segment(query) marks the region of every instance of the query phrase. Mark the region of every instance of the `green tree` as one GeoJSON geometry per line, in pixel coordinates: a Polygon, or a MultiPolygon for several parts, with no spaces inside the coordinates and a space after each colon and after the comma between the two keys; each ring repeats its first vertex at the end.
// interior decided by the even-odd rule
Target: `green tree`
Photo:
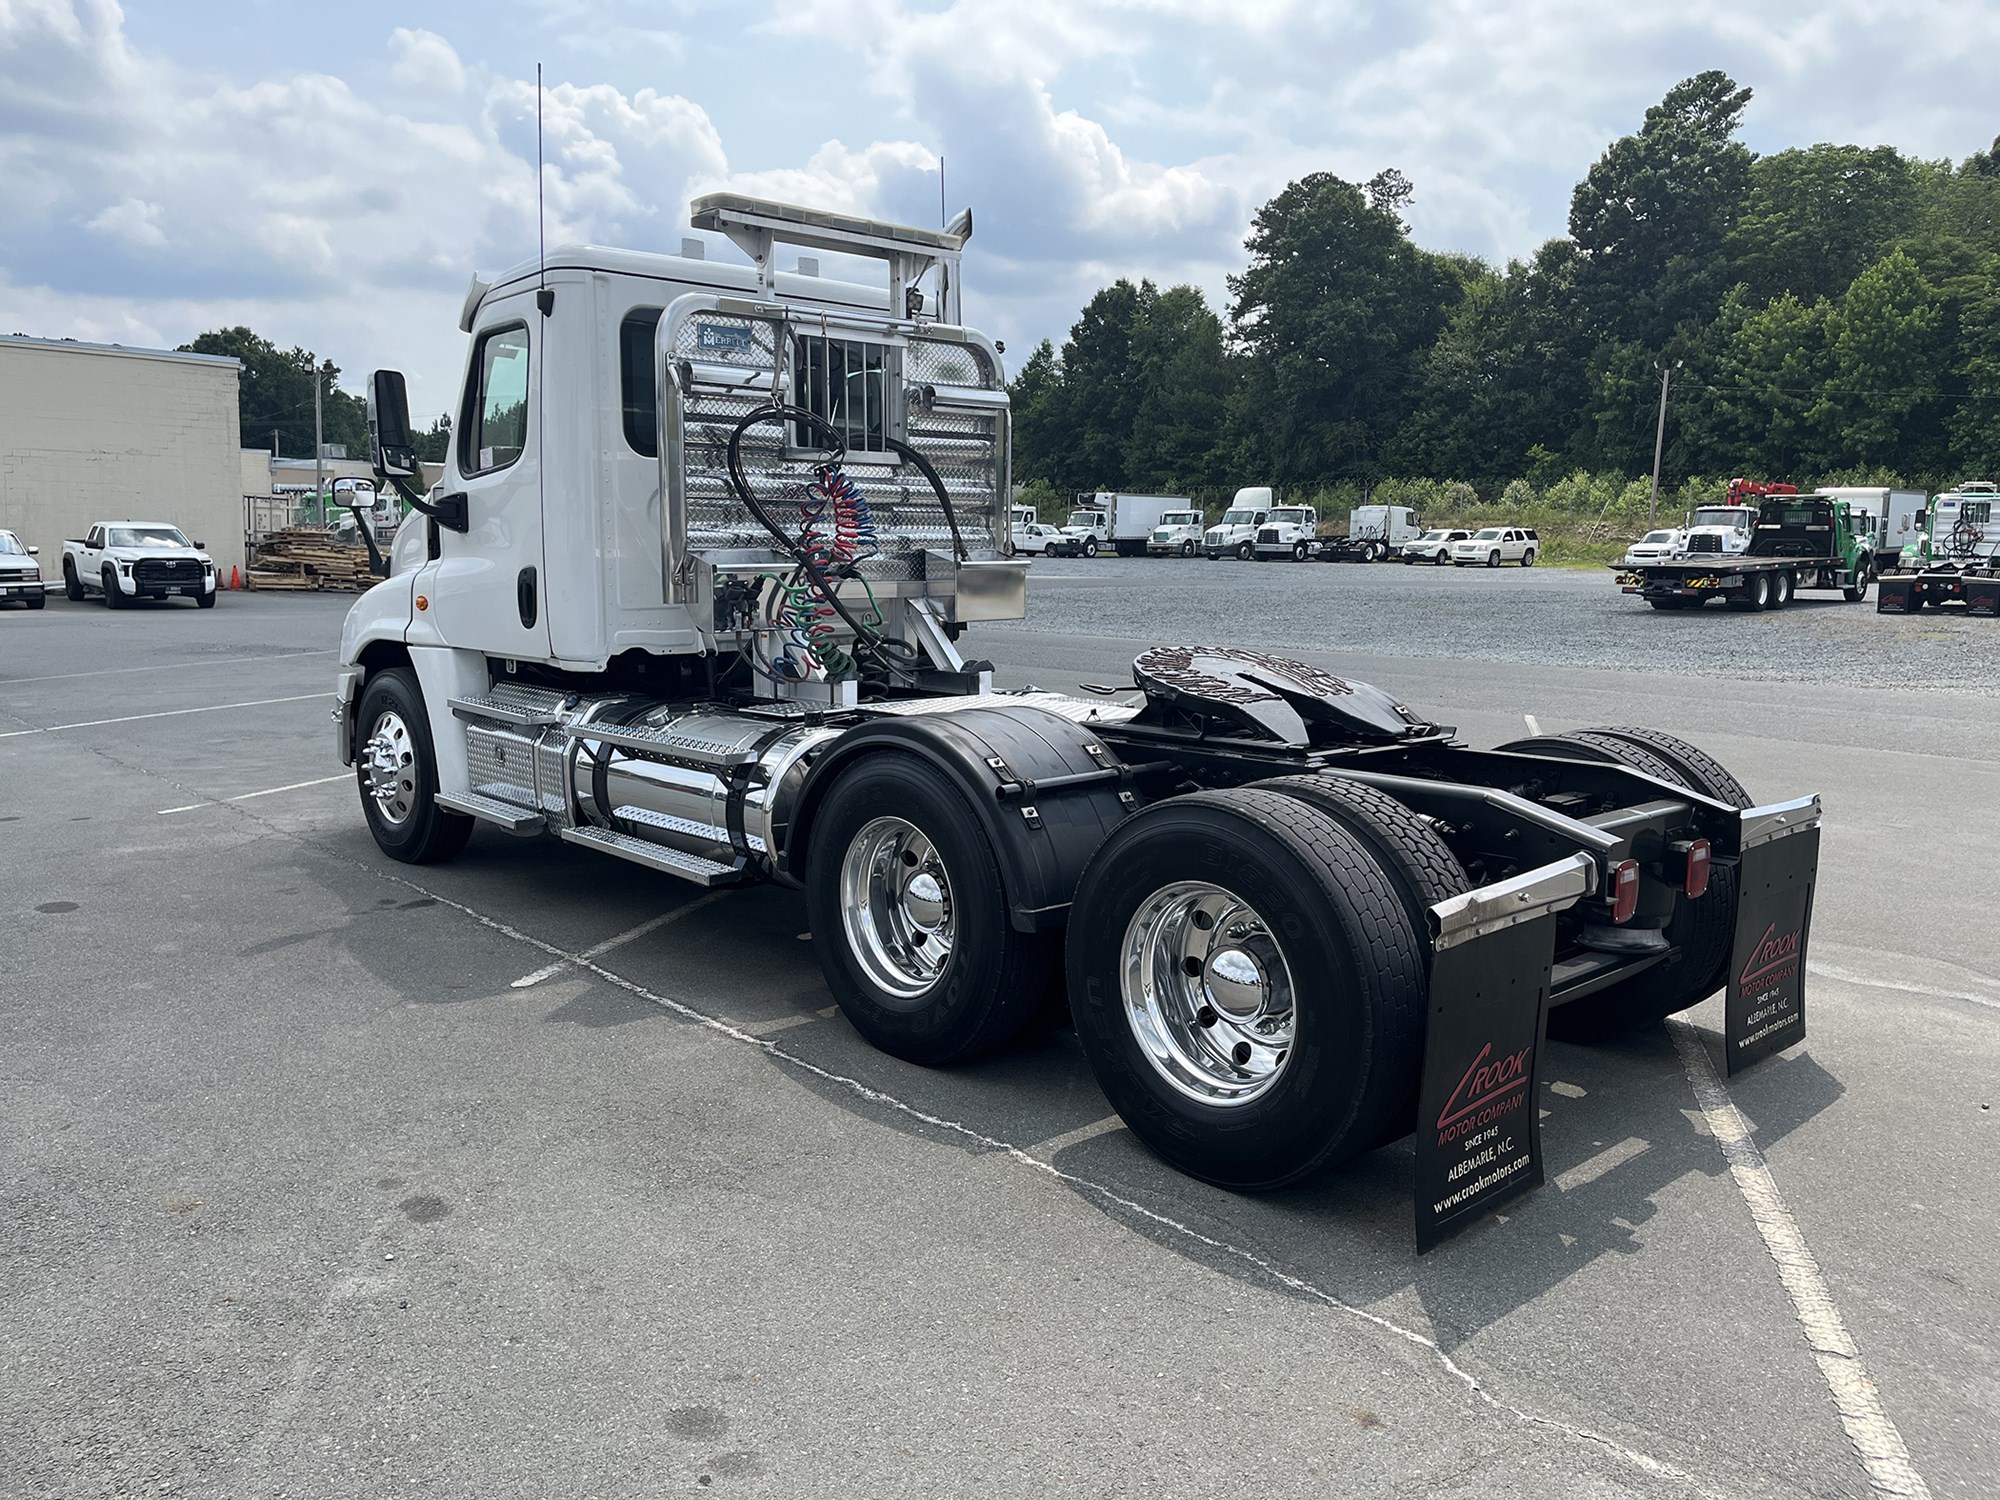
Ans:
{"type": "Polygon", "coordinates": [[[1573,192],[1569,226],[1581,258],[1579,284],[1591,326],[1613,337],[1637,341],[1653,352],[1664,348],[1677,326],[1708,321],[1732,279],[1724,244],[1739,218],[1750,184],[1752,154],[1733,137],[1752,92],[1715,69],[1680,82],[1646,113],[1640,132],[1612,143],[1573,192]]]}
{"type": "Polygon", "coordinates": [[[1314,173],[1291,184],[1256,213],[1248,241],[1249,267],[1229,280],[1233,334],[1248,354],[1248,397],[1279,483],[1309,483],[1346,477],[1372,478],[1379,471],[1383,448],[1415,405],[1419,363],[1462,293],[1458,267],[1411,244],[1396,214],[1370,205],[1360,188],[1328,173],[1314,173]]]}
{"type": "Polygon", "coordinates": [[[1143,394],[1142,377],[1133,360],[1133,341],[1159,295],[1149,280],[1136,285],[1122,278],[1091,297],[1062,348],[1063,386],[1069,417],[1069,451],[1063,463],[1075,489],[1129,489],[1125,469],[1131,431],[1143,394]]]}
{"type": "Polygon", "coordinates": [[[442,462],[448,455],[452,433],[452,423],[449,414],[440,414],[426,432],[412,434],[413,454],[420,461],[433,463],[442,462]]]}
{"type": "Polygon", "coordinates": [[[1960,308],[1955,375],[1958,379],[1957,402],[1946,422],[1950,456],[1960,475],[1990,476],[2000,472],[2000,256],[1995,256],[1983,288],[1960,308]]]}
{"type": "Polygon", "coordinates": [[[1217,487],[1227,481],[1227,471],[1221,453],[1228,398],[1234,379],[1225,350],[1222,325],[1197,288],[1182,285],[1158,294],[1133,332],[1131,351],[1139,396],[1127,442],[1123,468],[1127,485],[1142,489],[1217,487]]]}
{"type": "Polygon", "coordinates": [[[1049,340],[1043,339],[1009,385],[1012,414],[1012,464],[1014,481],[1024,483],[1042,481],[1066,487],[1071,477],[1064,463],[1070,450],[1068,405],[1065,399],[1064,374],[1049,340]]]}
{"type": "Polygon", "coordinates": [[[1752,164],[1749,194],[1727,245],[1738,275],[1761,301],[1789,292],[1807,301],[1838,297],[1864,268],[1880,257],[1911,226],[1918,189],[1909,164],[1894,148],[1820,144],[1763,157],[1752,164]]]}
{"type": "MultiPolygon", "coordinates": [[[[234,357],[242,363],[239,392],[240,444],[246,447],[269,447],[275,433],[281,456],[313,457],[313,389],[315,356],[301,347],[284,351],[246,327],[237,326],[203,333],[180,349],[187,352],[234,357]]],[[[349,454],[365,454],[368,442],[365,400],[337,389],[339,368],[327,360],[323,365],[322,431],[327,445],[346,445],[349,454]]]]}
{"type": "Polygon", "coordinates": [[[1940,297],[1910,256],[1898,249],[1861,273],[1827,315],[1827,346],[1830,358],[1829,382],[1809,414],[1821,432],[1828,466],[1883,465],[1909,473],[1935,472],[1943,460],[1938,377],[1943,311],[1940,297]]]}
{"type": "Polygon", "coordinates": [[[1827,337],[1828,304],[1824,299],[1808,303],[1788,293],[1758,308],[1745,290],[1738,287],[1726,301],[1714,327],[1719,346],[1706,390],[1693,403],[1697,465],[1705,471],[1784,479],[1797,477],[1823,462],[1823,446],[1815,408],[1832,370],[1827,337]]]}

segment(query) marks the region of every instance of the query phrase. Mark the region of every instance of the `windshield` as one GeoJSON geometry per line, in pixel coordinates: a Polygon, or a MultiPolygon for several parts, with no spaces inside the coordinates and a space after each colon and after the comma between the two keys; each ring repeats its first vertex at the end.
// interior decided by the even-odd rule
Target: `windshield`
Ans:
{"type": "Polygon", "coordinates": [[[0,554],[15,555],[25,555],[25,548],[14,534],[8,531],[0,531],[0,554]]]}
{"type": "Polygon", "coordinates": [[[1656,530],[1648,533],[1641,540],[1646,543],[1666,543],[1672,539],[1672,532],[1667,530],[1656,530]]]}
{"type": "Polygon", "coordinates": [[[1247,509],[1231,509],[1226,512],[1220,524],[1227,525],[1249,525],[1253,523],[1254,517],[1254,512],[1247,509]]]}
{"type": "Polygon", "coordinates": [[[1275,509],[1269,513],[1268,520],[1274,524],[1307,524],[1311,519],[1311,513],[1305,509],[1275,509]]]}
{"type": "Polygon", "coordinates": [[[1170,512],[1163,517],[1162,525],[1167,527],[1197,525],[1201,524],[1201,515],[1196,512],[1170,512]]]}
{"type": "Polygon", "coordinates": [[[1433,530],[1423,534],[1420,540],[1425,541],[1439,541],[1447,539],[1449,533],[1442,530],[1433,530]]]}
{"type": "Polygon", "coordinates": [[[1502,533],[1500,528],[1487,528],[1480,531],[1474,536],[1473,540],[1494,540],[1499,539],[1502,533]]]}
{"type": "Polygon", "coordinates": [[[166,550],[191,548],[191,543],[178,529],[170,526],[122,526],[108,528],[106,546],[166,550]]]}
{"type": "Polygon", "coordinates": [[[1692,524],[1697,527],[1712,526],[1742,529],[1749,523],[1747,515],[1740,510],[1703,508],[1695,512],[1692,524]]]}
{"type": "Polygon", "coordinates": [[[1078,511],[1072,513],[1067,524],[1073,527],[1088,527],[1102,524],[1103,518],[1101,512],[1089,511],[1078,511]]]}

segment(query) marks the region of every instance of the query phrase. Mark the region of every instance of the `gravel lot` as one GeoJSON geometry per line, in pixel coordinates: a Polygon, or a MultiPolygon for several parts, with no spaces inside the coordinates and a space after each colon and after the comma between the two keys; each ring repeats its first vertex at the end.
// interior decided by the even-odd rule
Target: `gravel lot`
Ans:
{"type": "Polygon", "coordinates": [[[1484,660],[1756,680],[1944,689],[2000,696],[2000,629],[1956,612],[1879,617],[1872,600],[1847,605],[1836,592],[1805,592],[1783,612],[1745,616],[1717,604],[1693,613],[1662,613],[1618,591],[1608,569],[1486,568],[1105,558],[1034,560],[1031,575],[1039,586],[1031,620],[1009,629],[1149,638],[1170,627],[1175,639],[1216,640],[1287,650],[1355,651],[1407,657],[1474,657],[1484,660]]]}
{"type": "MultiPolygon", "coordinates": [[[[951,1496],[1868,1497],[1870,1480],[1669,1034],[1547,1054],[1547,1186],[1421,1261],[1411,1247],[1408,1144],[1379,1150],[1304,1191],[1239,1199],[1163,1169],[1111,1117],[1068,1033],[973,1068],[929,1073],[871,1052],[834,1012],[804,943],[804,902],[775,888],[715,896],[564,846],[481,832],[456,864],[411,870],[377,855],[331,750],[326,701],[342,599],[229,595],[214,612],[65,605],[0,620],[0,1495],[951,1496]]],[[[1280,647],[1394,690],[1479,743],[1588,723],[1653,722],[1701,741],[1767,799],[1818,790],[1827,801],[1807,1043],[1730,1085],[1855,1349],[1826,1361],[1872,1380],[1930,1495],[1985,1499],[2000,1468],[2000,1216],[1994,1201],[2000,978],[1990,927],[1990,809],[2000,804],[1994,622],[1903,621],[1832,605],[1767,616],[1661,617],[1619,599],[1599,574],[1037,561],[1034,623],[974,633],[1011,682],[1125,681],[1134,637],[1215,638],[1280,647]]],[[[1692,1014],[1713,1051],[1719,1004],[1692,1014]]]]}

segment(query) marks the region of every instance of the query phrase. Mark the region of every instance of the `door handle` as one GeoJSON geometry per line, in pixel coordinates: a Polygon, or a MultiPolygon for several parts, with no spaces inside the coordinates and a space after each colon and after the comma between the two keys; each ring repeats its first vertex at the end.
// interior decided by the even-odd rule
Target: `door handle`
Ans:
{"type": "Polygon", "coordinates": [[[538,616],[537,587],[537,569],[531,566],[521,569],[517,578],[517,601],[520,621],[523,628],[533,628],[538,616]]]}

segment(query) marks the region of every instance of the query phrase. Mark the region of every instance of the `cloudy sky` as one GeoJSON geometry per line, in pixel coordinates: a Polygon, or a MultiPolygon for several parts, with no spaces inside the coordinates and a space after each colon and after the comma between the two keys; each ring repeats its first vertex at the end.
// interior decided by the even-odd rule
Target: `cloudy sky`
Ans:
{"type": "Polygon", "coordinates": [[[455,320],[467,278],[528,258],[535,248],[534,67],[546,66],[549,239],[673,249],[684,233],[687,197],[722,186],[917,223],[936,223],[941,154],[952,208],[973,204],[978,226],[966,269],[968,318],[1024,354],[1041,335],[1060,337],[1090,291],[1117,275],[1195,281],[1219,301],[1254,207],[1298,174],[1322,168],[1359,181],[1392,164],[1415,181],[1414,232],[1421,243],[1506,259],[1563,230],[1570,186],[1676,79],[1716,66],[1756,89],[1745,136],[1759,151],[1822,140],[1891,144],[1919,156],[1963,158],[2000,132],[1990,72],[2000,52],[2000,7],[1989,0],[1627,0],[1233,0],[487,0],[474,4],[294,4],[257,0],[0,0],[0,331],[172,347],[205,328],[238,322],[335,359],[353,390],[377,364],[405,368],[419,412],[449,405],[463,348],[455,320]]]}

